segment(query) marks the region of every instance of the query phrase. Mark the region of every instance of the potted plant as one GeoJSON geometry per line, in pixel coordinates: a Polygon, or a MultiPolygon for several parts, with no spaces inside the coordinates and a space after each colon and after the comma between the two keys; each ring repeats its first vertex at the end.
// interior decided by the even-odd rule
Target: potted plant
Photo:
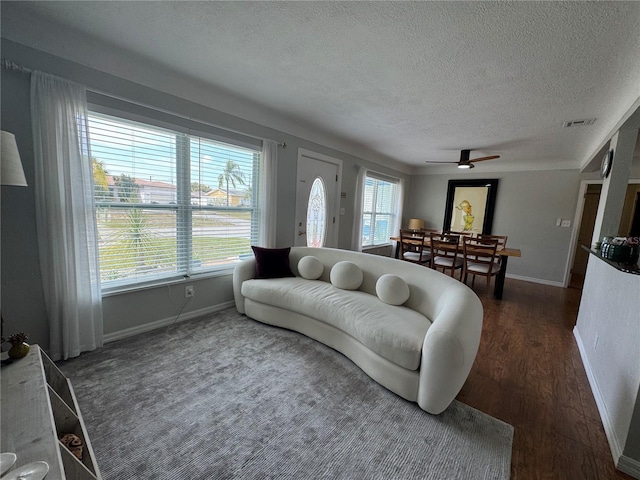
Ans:
{"type": "Polygon", "coordinates": [[[11,335],[8,340],[11,344],[11,348],[9,349],[8,354],[9,358],[14,359],[19,359],[25,357],[29,353],[30,347],[26,342],[28,335],[23,332],[18,332],[18,333],[11,335]]]}

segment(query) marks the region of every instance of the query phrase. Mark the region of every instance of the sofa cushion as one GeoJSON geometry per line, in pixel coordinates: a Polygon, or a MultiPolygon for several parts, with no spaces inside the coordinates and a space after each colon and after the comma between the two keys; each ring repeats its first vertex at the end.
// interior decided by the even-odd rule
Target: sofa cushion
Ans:
{"type": "Polygon", "coordinates": [[[376,281],[376,292],[378,296],[384,303],[392,305],[401,305],[409,299],[410,293],[409,287],[405,280],[396,275],[388,274],[384,274],[376,281]]]}
{"type": "Polygon", "coordinates": [[[420,364],[423,341],[431,322],[418,312],[405,307],[388,305],[376,297],[364,292],[338,289],[330,283],[318,280],[306,280],[299,277],[267,280],[248,280],[242,283],[242,294],[248,299],[299,313],[324,322],[337,328],[356,339],[382,357],[398,365],[411,370],[417,370],[420,364]]]}
{"type": "Polygon", "coordinates": [[[363,282],[363,271],[355,264],[348,261],[340,261],[333,266],[330,273],[330,280],[333,285],[338,288],[348,290],[357,290],[363,282]]]}
{"type": "Polygon", "coordinates": [[[317,257],[308,255],[300,259],[298,263],[298,271],[303,278],[310,280],[314,280],[320,278],[320,277],[324,271],[324,266],[320,260],[317,257]]]}
{"type": "Polygon", "coordinates": [[[293,277],[294,275],[290,269],[289,260],[290,247],[274,249],[252,246],[256,261],[256,278],[268,279],[270,278],[293,277]]]}

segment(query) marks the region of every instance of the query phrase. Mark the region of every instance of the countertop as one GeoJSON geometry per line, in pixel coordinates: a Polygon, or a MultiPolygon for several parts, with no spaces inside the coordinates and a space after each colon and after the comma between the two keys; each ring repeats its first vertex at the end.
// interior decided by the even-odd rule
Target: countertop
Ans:
{"type": "Polygon", "coordinates": [[[610,265],[622,272],[636,275],[640,275],[640,266],[637,262],[634,264],[624,263],[612,261],[606,258],[601,255],[601,250],[597,250],[583,245],[582,248],[586,250],[593,255],[599,258],[610,265]]]}

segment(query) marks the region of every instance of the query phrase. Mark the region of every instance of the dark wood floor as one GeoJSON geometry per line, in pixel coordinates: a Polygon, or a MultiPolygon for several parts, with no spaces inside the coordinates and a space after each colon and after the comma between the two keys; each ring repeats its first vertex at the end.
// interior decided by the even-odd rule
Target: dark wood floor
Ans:
{"type": "Polygon", "coordinates": [[[478,280],[474,289],[482,300],[485,308],[483,334],[479,351],[470,375],[458,398],[462,402],[513,425],[515,430],[512,457],[512,480],[547,479],[587,480],[592,479],[629,479],[633,478],[616,470],[598,412],[572,331],[576,321],[581,290],[573,288],[566,289],[507,279],[503,299],[499,301],[485,295],[484,282],[478,280]]]}

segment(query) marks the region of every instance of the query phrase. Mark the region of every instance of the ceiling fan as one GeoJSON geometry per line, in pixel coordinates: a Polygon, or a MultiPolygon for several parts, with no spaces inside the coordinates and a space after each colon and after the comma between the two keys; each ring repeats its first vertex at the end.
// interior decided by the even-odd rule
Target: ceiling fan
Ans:
{"type": "MultiPolygon", "coordinates": [[[[473,163],[483,161],[496,159],[501,157],[498,155],[494,155],[470,159],[470,149],[462,149],[461,152],[460,159],[457,163],[458,168],[465,169],[475,168],[474,167],[473,163]]],[[[438,164],[455,163],[453,162],[430,162],[428,161],[425,163],[438,164]]]]}

